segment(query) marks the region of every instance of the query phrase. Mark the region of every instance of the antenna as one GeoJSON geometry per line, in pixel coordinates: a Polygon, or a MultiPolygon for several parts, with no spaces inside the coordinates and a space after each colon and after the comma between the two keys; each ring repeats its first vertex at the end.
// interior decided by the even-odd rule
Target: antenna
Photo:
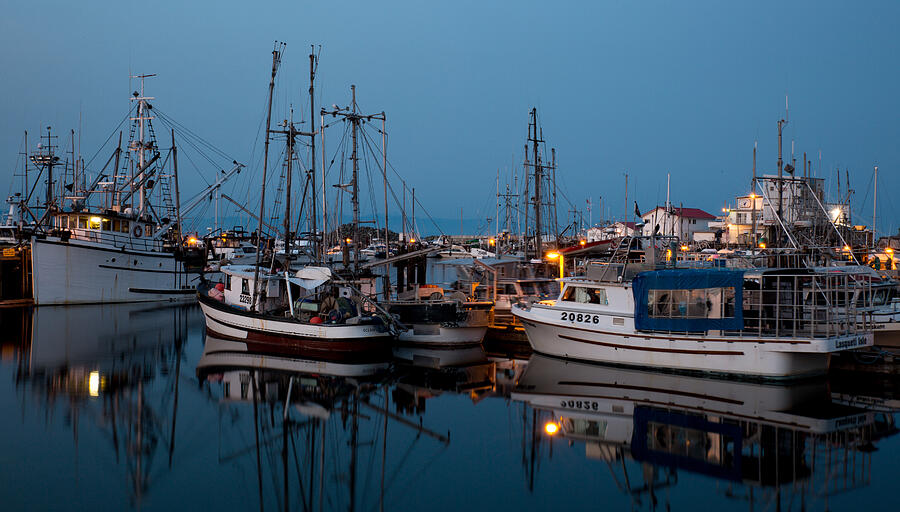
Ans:
{"type": "Polygon", "coordinates": [[[786,92],[785,97],[785,122],[786,124],[789,120],[789,110],[788,95],[786,92]]]}

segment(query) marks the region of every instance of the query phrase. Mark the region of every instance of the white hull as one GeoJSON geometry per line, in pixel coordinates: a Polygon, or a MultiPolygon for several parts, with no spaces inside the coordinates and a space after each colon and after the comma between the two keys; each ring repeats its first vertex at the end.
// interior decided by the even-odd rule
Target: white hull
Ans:
{"type": "Polygon", "coordinates": [[[703,335],[686,335],[638,332],[634,328],[633,318],[622,315],[598,315],[600,320],[597,326],[559,320],[561,311],[551,306],[535,304],[529,311],[515,306],[512,313],[522,321],[531,346],[536,352],[560,357],[623,365],[664,368],[676,370],[734,374],[770,378],[787,378],[821,374],[827,372],[830,353],[848,349],[859,348],[872,345],[874,336],[870,333],[814,339],[760,339],[703,335]],[[614,325],[617,319],[623,325],[614,325]]]}
{"type": "Polygon", "coordinates": [[[438,325],[412,325],[410,329],[399,334],[398,339],[401,342],[435,346],[466,345],[476,345],[481,343],[487,331],[487,326],[475,327],[446,327],[438,325]]]}
{"type": "Polygon", "coordinates": [[[386,354],[389,359],[391,335],[383,325],[375,324],[308,324],[290,319],[259,315],[230,307],[206,297],[201,297],[199,302],[205,317],[207,334],[217,338],[246,343],[246,349],[252,352],[285,355],[316,359],[360,362],[364,360],[381,360],[386,354]]]}
{"type": "Polygon", "coordinates": [[[122,250],[102,243],[72,240],[66,242],[53,238],[31,240],[31,250],[33,277],[33,297],[36,305],[55,305],[180,300],[193,300],[194,294],[181,263],[176,261],[173,253],[122,250]]]}

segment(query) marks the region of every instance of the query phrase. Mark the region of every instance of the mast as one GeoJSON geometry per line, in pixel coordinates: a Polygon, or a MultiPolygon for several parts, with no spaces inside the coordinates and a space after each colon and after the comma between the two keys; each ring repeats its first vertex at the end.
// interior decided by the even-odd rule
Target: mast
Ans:
{"type": "MultiPolygon", "coordinates": [[[[353,216],[354,270],[358,272],[359,266],[359,250],[360,246],[359,233],[359,211],[358,188],[358,137],[359,123],[355,121],[352,125],[352,154],[351,158],[352,162],[352,193],[351,197],[353,216]]],[[[351,90],[352,102],[351,106],[353,115],[357,113],[356,92],[355,85],[351,85],[351,90]]]]}
{"type": "Polygon", "coordinates": [[[757,240],[757,223],[755,206],[756,204],[756,196],[755,192],[757,183],[756,170],[757,148],[757,143],[755,140],[753,150],[753,160],[751,190],[750,198],[751,202],[752,241],[752,244],[754,248],[758,245],[757,240]]]}
{"type": "Polygon", "coordinates": [[[355,245],[354,256],[354,272],[359,272],[359,249],[360,245],[359,228],[358,174],[358,133],[362,122],[376,120],[385,120],[385,113],[373,114],[360,114],[356,100],[356,86],[351,84],[351,106],[344,108],[337,107],[330,111],[321,110],[322,116],[329,114],[342,117],[351,123],[352,133],[352,152],[351,156],[352,164],[351,197],[353,212],[353,241],[355,245]]]}
{"type": "Polygon", "coordinates": [[[309,173],[312,193],[310,215],[314,260],[318,263],[321,261],[321,252],[319,246],[317,224],[316,220],[317,214],[317,204],[316,200],[317,196],[315,172],[316,170],[316,145],[315,147],[316,136],[314,123],[315,109],[314,83],[317,64],[317,60],[314,50],[314,46],[311,44],[311,51],[309,56],[310,62],[310,83],[309,87],[310,109],[310,153],[311,161],[309,173]]]}
{"type": "Polygon", "coordinates": [[[876,231],[876,216],[877,198],[878,170],[878,166],[874,166],[874,187],[873,210],[872,233],[873,237],[872,242],[872,246],[875,247],[877,238],[876,231]]]}
{"type": "MultiPolygon", "coordinates": [[[[144,79],[150,77],[156,76],[156,74],[144,74],[142,75],[135,75],[131,78],[140,78],[141,82],[141,87],[139,95],[135,95],[131,101],[138,101],[138,109],[137,116],[130,119],[134,121],[138,121],[139,137],[136,145],[133,140],[131,144],[131,151],[138,151],[138,176],[134,178],[138,184],[139,192],[138,197],[139,203],[137,217],[139,218],[143,216],[147,205],[146,190],[144,177],[145,167],[145,151],[149,149],[145,140],[145,121],[151,121],[154,117],[146,114],[147,106],[147,100],[156,99],[152,97],[146,97],[144,91],[144,79]]],[[[148,165],[153,162],[147,162],[148,165]]]]}
{"type": "MultiPolygon", "coordinates": [[[[389,223],[388,214],[388,188],[386,164],[386,121],[383,117],[381,130],[382,138],[382,163],[384,194],[384,234],[385,258],[390,257],[389,223]]],[[[385,266],[385,271],[383,277],[383,291],[385,300],[389,300],[391,291],[390,276],[390,268],[385,266]]]]}
{"type": "Polygon", "coordinates": [[[254,272],[254,291],[251,301],[251,311],[255,310],[259,289],[259,277],[260,255],[262,251],[262,240],[263,220],[265,216],[265,195],[267,172],[267,165],[271,122],[271,118],[274,84],[275,79],[280,62],[282,52],[286,44],[275,42],[275,48],[272,52],[273,59],[272,64],[271,77],[268,92],[268,101],[266,127],[265,132],[264,155],[260,210],[258,220],[256,262],[254,272]]]}
{"type": "Polygon", "coordinates": [[[544,141],[539,139],[538,133],[536,108],[533,108],[531,114],[532,119],[529,132],[529,140],[532,144],[534,173],[535,193],[534,199],[535,205],[535,257],[539,258],[543,255],[542,242],[542,219],[541,214],[543,169],[539,157],[539,143],[544,141]]]}
{"type": "Polygon", "coordinates": [[[291,249],[291,198],[292,176],[292,164],[294,153],[295,134],[293,122],[293,108],[291,108],[289,122],[286,128],[287,134],[287,152],[285,194],[285,211],[283,223],[284,227],[285,259],[285,269],[289,268],[291,249]]]}
{"type": "Polygon", "coordinates": [[[174,129],[171,129],[172,145],[173,171],[175,183],[175,197],[176,219],[177,225],[176,234],[179,246],[183,243],[182,230],[182,223],[180,203],[180,196],[177,161],[177,149],[175,142],[174,129]]]}

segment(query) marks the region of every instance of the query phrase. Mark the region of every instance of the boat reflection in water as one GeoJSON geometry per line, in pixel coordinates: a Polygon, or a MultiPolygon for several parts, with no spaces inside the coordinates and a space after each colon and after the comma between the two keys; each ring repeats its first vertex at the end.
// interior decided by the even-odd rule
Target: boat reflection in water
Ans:
{"type": "MultiPolygon", "coordinates": [[[[19,446],[4,450],[12,457],[24,457],[33,462],[22,465],[20,478],[29,479],[35,471],[41,480],[51,473],[57,475],[57,485],[64,487],[69,481],[80,482],[79,473],[90,474],[103,471],[116,484],[103,486],[107,506],[123,506],[118,500],[138,507],[153,482],[170,469],[175,442],[175,428],[181,353],[191,313],[198,314],[198,308],[184,305],[133,303],[60,307],[51,306],[3,311],[2,324],[4,328],[3,351],[5,366],[14,362],[15,383],[20,401],[22,425],[19,446]],[[51,453],[43,458],[17,454],[23,449],[25,454],[36,446],[46,446],[51,453]],[[67,464],[74,460],[74,469],[69,472],[67,464]]],[[[28,497],[28,507],[34,506],[36,497],[28,497]]],[[[13,502],[8,504],[11,509],[20,508],[13,502]]]]}
{"type": "Polygon", "coordinates": [[[511,398],[527,403],[535,410],[535,443],[553,443],[553,438],[564,438],[577,445],[583,443],[586,457],[606,462],[621,491],[629,494],[633,504],[650,503],[655,506],[664,488],[677,484],[679,470],[708,476],[727,482],[724,493],[727,498],[741,500],[779,506],[813,502],[847,490],[869,485],[873,441],[896,432],[892,416],[832,402],[826,381],[810,381],[784,386],[683,376],[593,365],[533,355],[511,398]]]}
{"type": "Polygon", "coordinates": [[[261,508],[276,505],[276,509],[305,510],[346,510],[367,509],[375,502],[384,507],[387,492],[410,484],[417,477],[399,473],[404,461],[392,454],[387,441],[389,423],[401,428],[390,432],[392,445],[408,438],[413,440],[408,448],[436,440],[444,448],[450,439],[404,417],[402,405],[394,403],[400,413],[391,412],[390,387],[397,376],[389,355],[380,361],[373,361],[369,354],[359,361],[338,362],[247,351],[245,344],[207,336],[203,354],[197,366],[198,379],[219,399],[219,465],[248,465],[255,456],[256,479],[254,483],[261,508]]]}

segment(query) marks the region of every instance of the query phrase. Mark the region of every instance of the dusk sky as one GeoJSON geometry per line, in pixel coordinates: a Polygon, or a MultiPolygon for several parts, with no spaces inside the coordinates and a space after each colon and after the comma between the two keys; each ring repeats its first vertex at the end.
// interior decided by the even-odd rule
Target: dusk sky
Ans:
{"type": "MultiPolygon", "coordinates": [[[[21,158],[23,130],[35,136],[48,124],[64,132],[82,125],[81,152],[90,158],[129,109],[130,73],[157,73],[146,85],[158,108],[249,167],[230,192],[249,202],[257,193],[265,103],[273,40],[288,42],[279,78],[273,119],[285,119],[288,104],[295,105],[295,118],[308,119],[308,55],[311,44],[322,45],[316,107],[348,104],[350,83],[357,85],[359,103],[366,112],[387,112],[390,160],[434,217],[456,219],[462,206],[470,220],[494,215],[496,173],[520,168],[530,108],[537,107],[547,143],[557,149],[559,189],[580,209],[593,197],[596,222],[601,195],[604,217],[625,215],[623,172],[629,172],[629,194],[644,211],[665,200],[666,172],[672,173],[672,201],[716,213],[737,194],[749,193],[753,143],[759,140],[759,173],[775,171],[777,122],[783,115],[788,94],[791,114],[785,130],[785,160],[794,140],[798,159],[807,151],[816,175],[831,177],[828,188],[834,200],[836,169],[850,169],[855,223],[871,224],[873,165],[879,165],[878,226],[883,235],[897,231],[900,215],[891,196],[900,184],[900,97],[897,93],[900,5],[897,1],[843,2],[598,1],[588,2],[348,2],[344,1],[200,2],[6,1],[1,19],[0,179],[3,193],[13,189],[12,171],[21,158]]],[[[196,171],[184,171],[183,196],[198,191],[204,183],[196,171]]],[[[561,197],[559,210],[562,223],[570,206],[561,197]]]]}

